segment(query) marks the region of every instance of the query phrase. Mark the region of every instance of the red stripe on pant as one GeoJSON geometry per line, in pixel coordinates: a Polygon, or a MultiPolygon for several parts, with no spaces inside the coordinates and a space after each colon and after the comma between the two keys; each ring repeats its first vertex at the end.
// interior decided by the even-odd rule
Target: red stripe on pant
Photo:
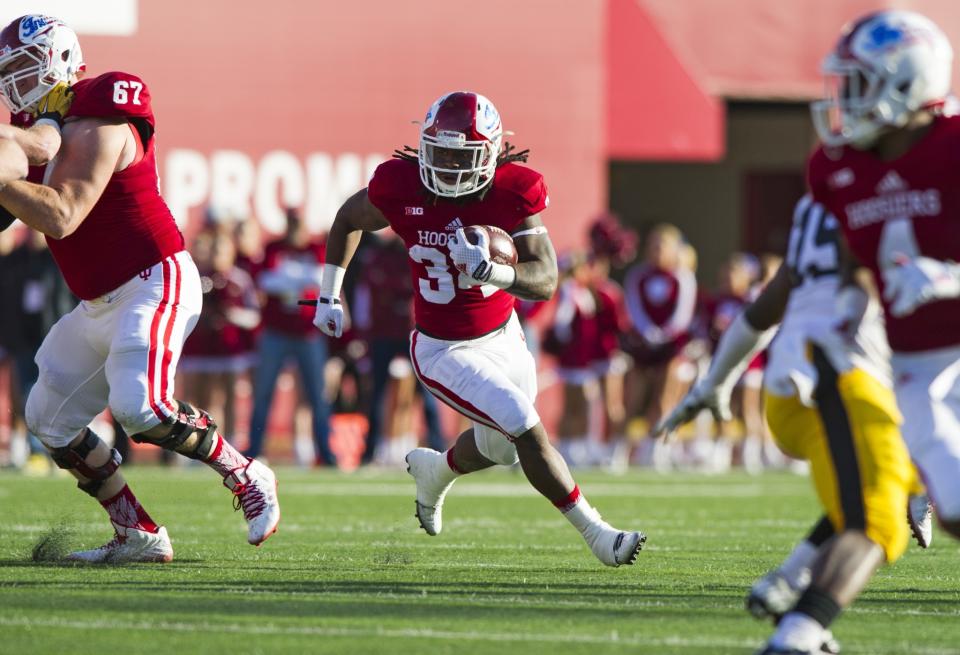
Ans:
{"type": "Polygon", "coordinates": [[[468,418],[503,433],[507,438],[512,440],[513,436],[497,424],[495,420],[472,404],[438,382],[428,378],[422,373],[416,358],[416,345],[418,334],[415,330],[411,338],[411,359],[417,376],[424,385],[438,398],[443,402],[468,418]]]}
{"type": "Polygon", "coordinates": [[[177,320],[181,286],[181,270],[178,259],[171,257],[176,273],[174,296],[170,317],[163,335],[163,346],[162,367],[160,373],[161,378],[160,391],[160,400],[171,414],[176,413],[176,409],[168,396],[170,375],[170,363],[172,359],[173,353],[169,346],[172,332],[176,320],[177,320]]]}
{"type": "Polygon", "coordinates": [[[148,347],[147,384],[148,399],[151,409],[161,420],[167,419],[167,415],[156,402],[155,393],[155,376],[160,324],[169,304],[170,292],[170,268],[168,260],[161,261],[163,284],[163,292],[152,319],[148,347]]]}

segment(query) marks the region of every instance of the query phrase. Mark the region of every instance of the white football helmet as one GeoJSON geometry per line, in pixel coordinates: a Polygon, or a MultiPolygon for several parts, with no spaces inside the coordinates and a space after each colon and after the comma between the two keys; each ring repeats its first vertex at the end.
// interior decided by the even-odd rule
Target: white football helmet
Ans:
{"type": "Polygon", "coordinates": [[[929,19],[915,12],[891,10],[871,14],[846,27],[836,47],[824,60],[822,69],[827,79],[827,98],[810,104],[814,125],[822,142],[829,146],[851,145],[862,149],[869,148],[885,129],[903,127],[917,111],[942,107],[950,92],[953,51],[944,33],[929,19]]]}
{"type": "Polygon", "coordinates": [[[491,102],[483,96],[472,92],[453,92],[443,96],[432,104],[421,127],[418,157],[422,182],[429,191],[441,197],[453,198],[478,192],[493,180],[502,143],[503,132],[499,113],[491,102]]]}
{"type": "Polygon", "coordinates": [[[13,114],[33,110],[42,98],[59,83],[69,81],[72,76],[84,70],[85,66],[77,37],[74,31],[61,21],[53,17],[35,14],[23,16],[14,20],[0,32],[0,99],[13,114]]]}

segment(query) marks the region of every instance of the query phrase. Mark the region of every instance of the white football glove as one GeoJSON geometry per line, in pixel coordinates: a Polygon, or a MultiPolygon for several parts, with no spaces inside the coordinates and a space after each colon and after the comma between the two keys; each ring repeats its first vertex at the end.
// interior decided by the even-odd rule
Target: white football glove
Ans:
{"type": "Polygon", "coordinates": [[[960,297],[960,271],[956,264],[920,256],[912,259],[902,258],[893,266],[883,271],[884,285],[884,299],[888,303],[890,313],[897,318],[912,314],[918,307],[937,300],[960,297]]]}
{"type": "Polygon", "coordinates": [[[318,299],[315,315],[313,321],[314,326],[321,330],[326,335],[338,338],[342,336],[345,320],[343,306],[340,300],[334,297],[322,297],[318,299]]]}
{"type": "Polygon", "coordinates": [[[654,430],[654,437],[672,433],[684,424],[692,420],[704,409],[709,410],[717,421],[731,421],[730,399],[732,391],[732,385],[715,386],[705,378],[699,381],[670,413],[658,423],[654,430]]]}
{"type": "Polygon", "coordinates": [[[456,268],[471,281],[477,284],[483,284],[487,282],[493,269],[493,263],[490,258],[489,245],[489,237],[484,230],[477,230],[479,242],[472,245],[467,239],[463,228],[458,228],[454,236],[447,239],[451,258],[456,268]]]}

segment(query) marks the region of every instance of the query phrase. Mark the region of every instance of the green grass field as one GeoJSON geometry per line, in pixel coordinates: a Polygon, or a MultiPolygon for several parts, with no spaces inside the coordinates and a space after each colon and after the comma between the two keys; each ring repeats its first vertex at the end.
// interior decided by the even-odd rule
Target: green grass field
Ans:
{"type": "MultiPolygon", "coordinates": [[[[177,556],[174,564],[109,567],[32,562],[32,546],[52,530],[73,546],[95,546],[110,537],[106,514],[64,478],[32,478],[0,473],[0,653],[163,653],[454,653],[458,654],[751,653],[769,635],[770,627],[749,617],[742,606],[748,584],[778,561],[818,515],[808,479],[789,475],[702,477],[640,473],[614,478],[595,473],[579,475],[582,490],[614,525],[645,530],[649,538],[636,566],[608,570],[595,560],[572,527],[516,473],[505,471],[478,474],[457,483],[447,500],[443,535],[431,539],[418,529],[413,514],[413,481],[401,472],[340,474],[281,469],[281,531],[258,551],[246,544],[242,516],[231,511],[230,496],[207,469],[168,470],[147,467],[128,470],[130,482],[154,518],[168,526],[177,556]]],[[[960,547],[940,533],[929,552],[912,547],[895,567],[881,571],[866,593],[834,627],[845,653],[905,655],[960,653],[960,547]]]]}

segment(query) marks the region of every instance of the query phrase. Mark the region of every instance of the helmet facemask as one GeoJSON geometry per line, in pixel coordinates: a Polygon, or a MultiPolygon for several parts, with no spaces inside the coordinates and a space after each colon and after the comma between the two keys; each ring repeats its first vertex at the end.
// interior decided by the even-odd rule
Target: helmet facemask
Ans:
{"type": "Polygon", "coordinates": [[[419,155],[421,179],[426,188],[438,196],[452,198],[474,193],[485,187],[494,177],[498,152],[497,145],[487,139],[472,141],[468,141],[463,133],[441,130],[435,135],[421,133],[419,155]]]}
{"type": "Polygon", "coordinates": [[[826,87],[825,98],[811,104],[813,123],[822,142],[828,146],[838,146],[848,144],[863,148],[870,147],[883,130],[892,124],[893,113],[888,100],[881,99],[883,83],[881,77],[868,68],[854,61],[843,61],[831,56],[825,63],[823,69],[826,87]]]}

